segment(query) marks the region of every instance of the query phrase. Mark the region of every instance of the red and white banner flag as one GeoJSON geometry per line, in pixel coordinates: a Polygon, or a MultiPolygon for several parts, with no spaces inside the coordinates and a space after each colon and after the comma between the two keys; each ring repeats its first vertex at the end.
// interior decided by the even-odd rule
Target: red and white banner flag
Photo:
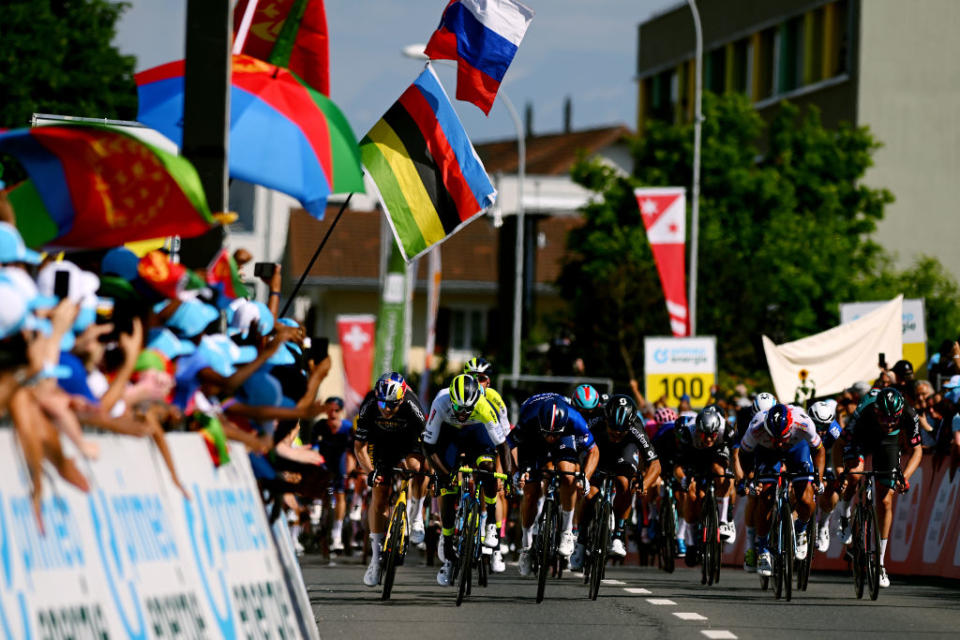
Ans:
{"type": "Polygon", "coordinates": [[[661,280],[673,335],[677,337],[689,336],[689,320],[685,273],[685,189],[680,187],[640,188],[635,190],[635,194],[661,280]]]}
{"type": "Polygon", "coordinates": [[[337,315],[338,336],[342,355],[344,374],[344,393],[345,415],[351,415],[358,410],[366,394],[370,390],[374,356],[374,341],[376,317],[370,313],[361,315],[337,315]]]}

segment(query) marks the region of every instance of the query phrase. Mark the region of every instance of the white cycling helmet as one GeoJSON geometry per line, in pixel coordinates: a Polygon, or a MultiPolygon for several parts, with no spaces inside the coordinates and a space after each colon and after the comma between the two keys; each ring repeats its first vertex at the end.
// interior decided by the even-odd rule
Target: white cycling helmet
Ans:
{"type": "Polygon", "coordinates": [[[836,414],[836,401],[832,400],[825,400],[816,402],[810,406],[809,415],[817,424],[825,427],[830,425],[835,420],[836,414]]]}
{"type": "Polygon", "coordinates": [[[773,394],[766,392],[761,392],[755,396],[752,407],[754,414],[758,413],[762,411],[767,411],[777,404],[777,400],[773,394]]]}

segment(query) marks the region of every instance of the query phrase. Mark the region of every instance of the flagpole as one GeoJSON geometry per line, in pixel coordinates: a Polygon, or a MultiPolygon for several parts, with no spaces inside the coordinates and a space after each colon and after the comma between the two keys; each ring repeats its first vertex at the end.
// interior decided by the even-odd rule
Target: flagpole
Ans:
{"type": "Polygon", "coordinates": [[[246,8],[240,25],[234,41],[232,52],[234,54],[241,54],[258,4],[258,0],[248,0],[246,8]]]}
{"type": "Polygon", "coordinates": [[[693,15],[696,36],[694,140],[693,172],[692,193],[690,266],[689,297],[688,305],[689,319],[689,336],[696,335],[698,257],[699,215],[701,123],[703,118],[701,106],[702,96],[702,54],[703,46],[701,21],[695,0],[687,0],[693,15]]]}
{"type": "Polygon", "coordinates": [[[316,250],[313,256],[304,270],[278,317],[284,317],[305,280],[307,276],[320,254],[331,234],[348,205],[353,195],[352,191],[343,203],[339,211],[316,250]]]}

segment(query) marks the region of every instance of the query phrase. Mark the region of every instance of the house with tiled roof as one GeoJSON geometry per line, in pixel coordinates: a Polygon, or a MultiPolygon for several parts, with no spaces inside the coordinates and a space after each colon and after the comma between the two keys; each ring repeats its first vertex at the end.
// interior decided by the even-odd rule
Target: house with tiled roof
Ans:
{"type": "MultiPolygon", "coordinates": [[[[481,352],[506,367],[510,353],[515,255],[516,211],[519,194],[517,175],[517,143],[515,139],[476,144],[476,148],[499,193],[496,205],[441,245],[442,280],[436,338],[436,352],[447,354],[452,367],[481,352]]],[[[522,194],[525,213],[526,263],[524,289],[524,329],[529,329],[539,317],[557,309],[561,304],[554,285],[564,257],[567,232],[582,223],[578,211],[593,195],[569,179],[569,171],[580,155],[598,156],[628,172],[632,170],[626,138],[632,133],[624,125],[526,137],[526,174],[522,194]]],[[[346,314],[377,313],[381,280],[386,260],[385,251],[393,241],[375,197],[375,187],[368,181],[368,195],[353,197],[316,263],[310,269],[293,307],[315,335],[329,336],[334,369],[320,393],[337,393],[341,382],[336,316],[346,314]]],[[[299,208],[290,210],[283,264],[287,291],[291,290],[338,213],[342,202],[331,199],[324,220],[318,221],[299,208]]],[[[421,259],[413,289],[411,350],[408,359],[410,371],[421,371],[424,361],[427,261],[421,259]]]]}

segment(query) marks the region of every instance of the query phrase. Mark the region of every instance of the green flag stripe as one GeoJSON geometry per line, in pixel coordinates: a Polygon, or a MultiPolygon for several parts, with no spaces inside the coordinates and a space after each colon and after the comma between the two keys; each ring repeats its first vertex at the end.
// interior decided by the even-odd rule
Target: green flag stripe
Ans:
{"type": "Polygon", "coordinates": [[[407,256],[412,256],[426,249],[427,245],[420,230],[415,221],[406,199],[390,165],[375,144],[368,137],[361,140],[360,149],[363,163],[376,183],[400,241],[407,256]]]}
{"type": "Polygon", "coordinates": [[[25,245],[29,247],[40,247],[51,241],[60,235],[59,228],[50,216],[32,180],[27,180],[8,191],[8,198],[16,214],[17,227],[23,238],[25,245]]]}
{"type": "Polygon", "coordinates": [[[326,96],[310,87],[300,78],[290,72],[307,91],[317,106],[326,117],[333,161],[333,182],[330,193],[364,193],[362,173],[360,166],[360,154],[356,142],[356,137],[348,121],[335,103],[326,96]]]}
{"type": "Polygon", "coordinates": [[[271,64],[283,67],[289,67],[289,62],[308,0],[296,0],[289,12],[277,37],[268,59],[271,64]]]}

